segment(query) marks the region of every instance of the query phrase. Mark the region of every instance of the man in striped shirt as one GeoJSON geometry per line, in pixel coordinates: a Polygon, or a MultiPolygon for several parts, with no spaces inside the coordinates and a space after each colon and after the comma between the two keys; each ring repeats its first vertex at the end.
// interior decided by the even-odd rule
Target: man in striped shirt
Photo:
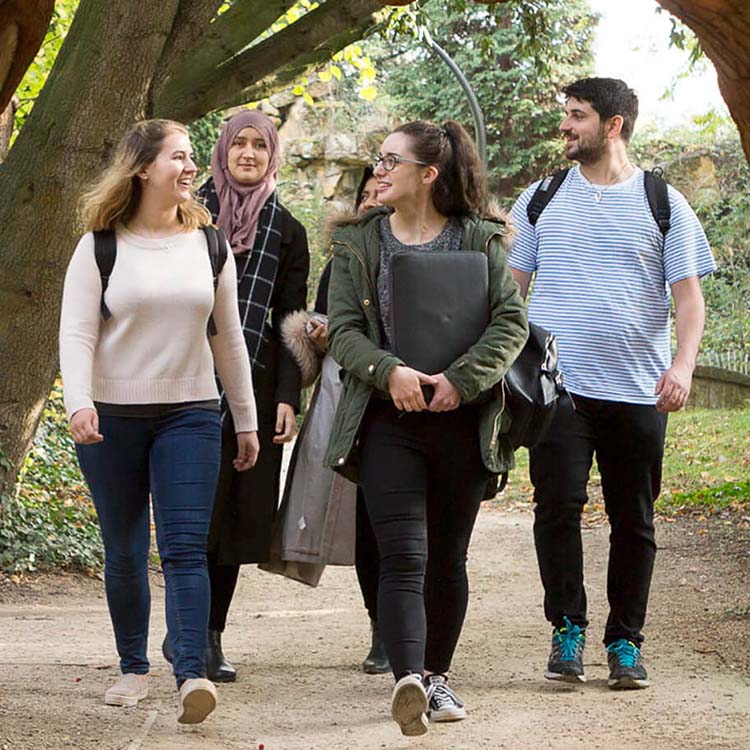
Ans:
{"type": "Polygon", "coordinates": [[[587,624],[580,522],[592,460],[596,455],[611,532],[607,592],[610,608],[604,636],[612,688],[641,688],[649,685],[640,650],[655,555],[653,504],[659,493],[667,413],[683,407],[690,392],[693,369],[703,331],[705,310],[699,279],[716,268],[698,219],[678,190],[668,187],[669,227],[665,234],[655,220],[644,185],[644,172],[629,161],[627,148],[638,112],[637,95],[621,80],[591,77],[565,87],[565,115],[560,126],[568,159],[576,162],[533,225],[526,211],[540,182],[531,185],[517,200],[512,212],[517,234],[508,262],[525,297],[534,278],[528,319],[557,335],[561,370],[572,397],[562,399],[549,432],[530,452],[530,472],[535,491],[535,542],[545,597],[545,614],[553,627],[552,650],[544,677],[571,682],[585,682],[582,658],[587,624]],[[671,360],[669,290],[675,302],[676,356],[671,360]]]}

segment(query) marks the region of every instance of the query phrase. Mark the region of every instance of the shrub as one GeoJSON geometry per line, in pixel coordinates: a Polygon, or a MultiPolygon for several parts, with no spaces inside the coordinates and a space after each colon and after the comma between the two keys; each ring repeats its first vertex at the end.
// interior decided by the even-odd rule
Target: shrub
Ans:
{"type": "Polygon", "coordinates": [[[55,567],[73,567],[93,572],[101,567],[103,559],[102,542],[94,508],[90,500],[87,488],[79,470],[63,407],[61,383],[57,380],[43,413],[32,449],[26,460],[14,492],[2,499],[2,514],[0,518],[0,570],[16,573],[55,567]]]}

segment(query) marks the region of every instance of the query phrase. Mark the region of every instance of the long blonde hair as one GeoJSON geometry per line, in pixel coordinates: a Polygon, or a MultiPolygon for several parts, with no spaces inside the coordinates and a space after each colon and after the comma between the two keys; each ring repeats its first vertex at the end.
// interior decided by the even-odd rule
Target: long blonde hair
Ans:
{"type": "MultiPolygon", "coordinates": [[[[86,231],[97,231],[114,228],[119,223],[127,223],[137,211],[142,195],[141,181],[137,175],[154,161],[158,155],[165,137],[170,133],[176,131],[188,133],[187,128],[179,122],[163,119],[151,119],[137,122],[124,134],[117,147],[113,161],[93,187],[82,196],[80,207],[82,218],[86,231]]],[[[208,210],[192,197],[178,206],[177,213],[178,219],[186,230],[193,230],[212,223],[212,218],[208,210]]]]}

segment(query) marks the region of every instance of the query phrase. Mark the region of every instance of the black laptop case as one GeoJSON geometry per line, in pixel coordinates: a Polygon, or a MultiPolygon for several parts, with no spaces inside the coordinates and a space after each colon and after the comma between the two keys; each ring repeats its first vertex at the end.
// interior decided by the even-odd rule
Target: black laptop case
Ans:
{"type": "Polygon", "coordinates": [[[489,288],[487,255],[477,251],[449,251],[441,252],[405,251],[394,254],[390,260],[390,315],[392,346],[395,354],[409,366],[429,375],[441,373],[477,342],[489,324],[489,288]]]}

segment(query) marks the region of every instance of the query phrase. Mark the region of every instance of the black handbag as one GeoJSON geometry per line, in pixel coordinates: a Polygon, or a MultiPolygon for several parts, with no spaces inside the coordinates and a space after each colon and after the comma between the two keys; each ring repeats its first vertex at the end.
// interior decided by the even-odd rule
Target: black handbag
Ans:
{"type": "Polygon", "coordinates": [[[529,323],[529,336],[523,349],[505,376],[506,402],[511,414],[511,427],[508,435],[514,450],[520,447],[532,447],[539,442],[547,430],[554,416],[559,396],[565,392],[562,373],[558,369],[558,356],[556,339],[553,335],[540,326],[529,323]]]}
{"type": "Polygon", "coordinates": [[[391,341],[394,353],[410,367],[430,375],[441,373],[478,341],[489,324],[489,279],[487,255],[477,251],[447,251],[443,252],[403,251],[391,256],[389,278],[391,341]]]}

